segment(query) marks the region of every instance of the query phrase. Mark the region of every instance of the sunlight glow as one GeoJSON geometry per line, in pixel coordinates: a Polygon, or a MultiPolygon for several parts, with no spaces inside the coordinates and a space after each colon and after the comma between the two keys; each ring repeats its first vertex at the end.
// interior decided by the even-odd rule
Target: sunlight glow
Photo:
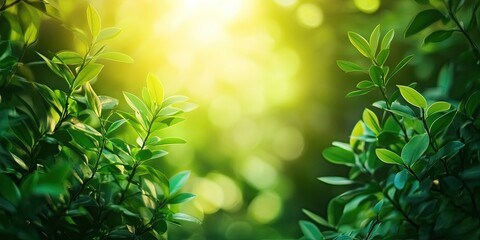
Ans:
{"type": "Polygon", "coordinates": [[[283,206],[281,198],[275,193],[271,192],[264,192],[259,195],[253,200],[249,206],[248,210],[248,214],[253,218],[259,222],[265,224],[270,222],[274,220],[278,217],[282,210],[283,206]]]}
{"type": "Polygon", "coordinates": [[[379,9],[380,5],[380,0],[354,0],[355,6],[361,11],[367,13],[373,13],[377,11],[379,9]]]}
{"type": "Polygon", "coordinates": [[[323,21],[323,13],[321,9],[316,5],[308,3],[304,3],[299,6],[297,10],[297,18],[300,23],[306,27],[310,28],[314,28],[320,26],[323,21]]]}

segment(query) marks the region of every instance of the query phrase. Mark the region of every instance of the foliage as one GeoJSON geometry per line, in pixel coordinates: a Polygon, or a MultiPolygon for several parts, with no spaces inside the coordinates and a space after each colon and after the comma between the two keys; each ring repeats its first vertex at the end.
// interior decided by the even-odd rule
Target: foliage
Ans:
{"type": "Polygon", "coordinates": [[[159,131],[185,120],[178,116],[195,108],[185,96],[172,96],[164,99],[163,86],[154,75],[149,74],[141,98],[127,92],[123,92],[130,111],[117,110],[118,100],[108,96],[98,95],[92,87],[105,65],[98,62],[107,60],[128,63],[133,61],[128,55],[107,51],[105,43],[119,34],[119,28],[102,28],[100,18],[95,8],[89,6],[86,13],[89,31],[68,27],[82,44],[82,50],[76,51],[64,50],[54,53],[38,53],[37,59],[42,61],[25,62],[23,58],[28,53],[33,51],[37,40],[42,16],[46,14],[61,22],[55,1],[0,1],[1,40],[0,45],[0,137],[0,184],[0,235],[2,239],[103,239],[126,238],[158,239],[166,237],[167,222],[178,224],[183,221],[198,222],[194,217],[175,211],[175,205],[191,200],[194,194],[179,192],[189,177],[189,171],[181,172],[170,178],[152,165],[168,153],[162,149],[167,144],[185,143],[181,138],[159,138],[159,131]],[[117,132],[121,129],[125,129],[127,125],[135,131],[135,143],[117,132]],[[61,87],[56,88],[36,82],[34,78],[54,78],[48,82],[61,87]],[[35,70],[36,65],[46,66],[52,74],[48,75],[35,70]]]}
{"type": "Polygon", "coordinates": [[[332,199],[329,204],[327,220],[307,210],[303,212],[321,227],[322,231],[310,221],[299,221],[305,239],[451,239],[455,238],[476,239],[480,237],[479,201],[480,173],[479,157],[480,153],[480,99],[478,66],[480,59],[479,50],[473,38],[478,35],[480,28],[479,1],[416,1],[431,8],[416,14],[404,33],[407,37],[428,28],[436,29],[425,38],[424,43],[438,48],[453,46],[457,49],[465,49],[462,45],[468,44],[469,48],[461,52],[443,67],[438,77],[438,86],[422,94],[414,88],[418,84],[396,85],[394,76],[409,63],[413,56],[409,55],[391,68],[386,65],[395,31],[389,30],[382,39],[380,25],[375,28],[368,39],[354,32],[349,32],[348,37],[353,46],[371,63],[369,67],[350,61],[337,61],[338,66],[345,72],[360,72],[367,75],[369,79],[359,82],[355,91],[348,93],[348,97],[360,96],[377,90],[383,98],[373,103],[372,107],[364,109],[362,117],[353,129],[348,143],[337,142],[323,151],[323,157],[329,162],[350,167],[349,177],[331,176],[319,177],[320,181],[333,185],[349,185],[351,189],[332,199]],[[464,37],[464,42],[450,38],[455,32],[464,37]]]}

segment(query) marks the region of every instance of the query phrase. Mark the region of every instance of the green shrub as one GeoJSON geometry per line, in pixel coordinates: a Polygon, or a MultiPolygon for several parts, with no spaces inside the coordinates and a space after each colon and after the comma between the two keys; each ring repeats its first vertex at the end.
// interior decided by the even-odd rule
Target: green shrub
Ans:
{"type": "Polygon", "coordinates": [[[368,80],[357,83],[358,90],[348,93],[348,97],[360,96],[376,90],[383,97],[364,110],[361,118],[352,130],[349,143],[337,142],[323,151],[323,156],[328,162],[348,166],[350,170],[348,177],[334,176],[322,176],[319,180],[330,185],[350,185],[351,189],[334,198],[329,202],[327,220],[308,210],[303,212],[321,227],[322,231],[311,221],[299,221],[305,239],[480,239],[480,233],[480,167],[479,163],[480,149],[480,74],[478,65],[480,61],[479,49],[477,45],[480,26],[479,1],[416,1],[430,7],[415,16],[405,31],[406,38],[427,28],[436,29],[423,40],[435,54],[441,54],[444,48],[456,49],[438,75],[438,85],[422,94],[415,90],[416,82],[406,86],[397,84],[396,74],[409,63],[413,56],[409,55],[391,68],[387,65],[394,31],[390,30],[381,38],[380,25],[374,29],[368,40],[354,32],[349,32],[348,37],[353,46],[370,62],[369,68],[350,61],[337,61],[338,66],[345,72],[358,72],[367,75],[368,80]],[[457,32],[462,41],[450,37],[457,32]]]}
{"type": "Polygon", "coordinates": [[[0,88],[0,156],[0,239],[102,239],[125,238],[159,239],[166,237],[167,222],[178,224],[182,221],[199,222],[195,218],[183,213],[177,213],[172,206],[193,199],[193,194],[179,192],[189,177],[189,171],[181,172],[170,178],[151,164],[167,154],[162,148],[167,144],[185,143],[181,138],[159,138],[159,131],[183,121],[178,115],[193,109],[186,96],[172,96],[164,99],[163,87],[155,76],[149,75],[141,98],[127,92],[123,92],[130,111],[117,110],[118,100],[107,96],[100,96],[91,88],[104,66],[100,62],[106,60],[128,63],[134,61],[123,53],[105,51],[105,43],[119,34],[120,28],[102,28],[100,18],[96,10],[90,5],[87,10],[89,31],[68,27],[82,44],[83,51],[78,52],[65,50],[54,53],[38,53],[37,59],[42,61],[25,62],[23,58],[26,53],[33,51],[39,30],[42,15],[58,16],[55,4],[45,1],[0,1],[0,88]],[[127,126],[135,131],[136,142],[130,142],[117,132],[127,126]],[[35,70],[31,67],[40,64],[46,67],[42,70],[51,71],[50,75],[35,70]],[[33,77],[51,82],[56,88],[33,81],[33,77]]]}

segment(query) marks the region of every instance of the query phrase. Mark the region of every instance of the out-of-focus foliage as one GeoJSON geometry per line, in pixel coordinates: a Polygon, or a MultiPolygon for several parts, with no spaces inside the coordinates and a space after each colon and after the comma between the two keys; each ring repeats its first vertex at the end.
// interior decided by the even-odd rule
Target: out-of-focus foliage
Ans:
{"type": "Polygon", "coordinates": [[[122,111],[117,109],[120,100],[104,95],[97,95],[92,87],[98,80],[105,60],[126,63],[134,62],[129,56],[119,52],[107,51],[105,43],[119,34],[119,29],[111,27],[103,28],[97,9],[88,5],[86,13],[88,31],[70,26],[63,26],[71,30],[81,44],[80,51],[62,50],[54,53],[41,49],[33,55],[33,62],[24,57],[35,52],[42,15],[49,15],[62,23],[60,16],[62,9],[53,1],[0,1],[0,78],[0,143],[0,238],[5,239],[109,239],[124,238],[160,239],[167,236],[167,223],[199,222],[196,218],[176,210],[176,206],[195,197],[192,193],[179,192],[191,174],[186,170],[170,178],[152,164],[167,154],[164,145],[185,142],[179,138],[161,138],[161,130],[185,120],[178,116],[195,108],[184,95],[164,98],[163,87],[155,75],[149,75],[141,98],[127,92],[123,93],[130,110],[122,111]],[[117,133],[128,126],[134,130],[131,134],[136,142],[117,133]],[[61,82],[60,88],[53,88],[51,82],[61,82]],[[39,83],[35,79],[41,79],[48,84],[39,83]],[[35,69],[39,64],[43,69],[35,69]]]}
{"type": "Polygon", "coordinates": [[[457,49],[454,56],[444,65],[438,75],[437,85],[422,94],[415,89],[416,83],[411,83],[407,86],[398,84],[396,74],[409,63],[413,56],[409,55],[390,67],[386,63],[391,49],[390,45],[394,36],[394,30],[388,31],[382,38],[379,24],[367,39],[355,32],[348,32],[348,38],[357,51],[371,62],[369,68],[350,61],[337,61],[338,65],[344,72],[363,72],[369,79],[357,83],[358,90],[348,93],[350,97],[363,95],[373,91],[380,91],[382,99],[373,103],[371,108],[365,108],[361,118],[352,130],[349,143],[335,142],[323,151],[323,156],[328,162],[348,166],[350,170],[347,177],[333,176],[321,176],[319,180],[330,185],[348,185],[352,187],[330,201],[326,219],[308,210],[303,211],[324,230],[320,231],[315,224],[308,221],[299,221],[304,235],[303,239],[430,239],[447,238],[478,239],[480,235],[479,189],[480,183],[480,115],[480,54],[477,44],[480,30],[479,13],[480,1],[448,1],[416,1],[426,7],[412,19],[405,32],[405,37],[413,35],[427,28],[431,28],[424,40],[424,45],[431,45],[432,54],[441,55],[445,48],[457,49]],[[460,36],[461,42],[451,39],[454,34],[460,36]]]}

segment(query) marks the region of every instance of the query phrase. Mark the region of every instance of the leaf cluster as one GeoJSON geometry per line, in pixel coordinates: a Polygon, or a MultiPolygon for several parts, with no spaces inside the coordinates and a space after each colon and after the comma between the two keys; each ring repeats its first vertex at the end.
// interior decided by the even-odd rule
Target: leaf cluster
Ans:
{"type": "MultiPolygon", "coordinates": [[[[317,179],[327,184],[352,186],[349,190],[332,199],[329,203],[326,219],[308,210],[303,211],[313,221],[299,221],[303,235],[302,239],[449,239],[453,238],[476,239],[480,237],[480,214],[479,210],[480,164],[480,92],[475,79],[471,80],[474,87],[464,92],[460,100],[448,95],[448,89],[443,89],[442,99],[429,98],[415,89],[417,84],[396,85],[393,77],[410,62],[413,56],[405,57],[391,69],[387,64],[394,31],[390,30],[382,38],[379,24],[372,32],[368,39],[354,32],[347,33],[349,40],[362,56],[372,62],[368,68],[354,62],[341,60],[336,62],[344,72],[359,72],[365,74],[368,79],[357,83],[358,90],[348,93],[348,97],[360,96],[373,91],[379,91],[383,97],[364,110],[361,118],[353,128],[348,142],[335,142],[323,151],[323,157],[331,163],[347,166],[350,170],[348,176],[323,176],[317,179]]],[[[446,24],[458,21],[457,14],[467,1],[445,1],[416,1],[422,4],[431,4],[431,8],[421,12],[413,18],[405,33],[409,37],[442,19],[446,24]]],[[[473,22],[456,24],[457,30],[439,30],[429,35],[424,41],[429,43],[447,41],[450,33],[457,31],[462,32],[470,47],[467,52],[474,53],[478,50],[474,44],[472,31],[478,32],[478,7],[480,1],[472,1],[474,8],[468,13],[473,22]]],[[[439,87],[453,85],[455,71],[451,69],[447,78],[444,73],[439,76],[439,87]]],[[[445,68],[456,63],[452,61],[445,68]]]]}
{"type": "Polygon", "coordinates": [[[0,1],[1,22],[9,28],[3,28],[0,43],[0,156],[0,239],[160,239],[166,236],[167,222],[179,224],[183,221],[200,222],[195,218],[183,213],[176,212],[173,206],[191,200],[196,195],[180,191],[191,174],[187,171],[181,172],[169,178],[151,163],[162,159],[167,154],[163,146],[170,144],[185,143],[183,139],[171,137],[160,138],[161,130],[185,120],[180,115],[196,108],[185,96],[173,96],[165,98],[161,82],[153,74],[148,75],[141,98],[124,91],[124,98],[131,110],[121,111],[117,109],[119,100],[96,93],[92,86],[98,80],[104,65],[100,63],[105,60],[129,63],[134,60],[123,53],[107,51],[105,43],[119,34],[119,28],[102,28],[100,16],[92,5],[87,8],[88,31],[72,28],[74,34],[83,45],[84,51],[63,50],[55,53],[38,53],[39,62],[22,62],[25,52],[34,50],[42,15],[57,16],[58,11],[54,1],[0,1]],[[56,89],[32,80],[28,75],[44,78],[29,68],[37,64],[42,64],[66,85],[68,89],[56,89]],[[133,128],[136,135],[136,142],[129,142],[119,133],[121,128],[133,128]]]}

